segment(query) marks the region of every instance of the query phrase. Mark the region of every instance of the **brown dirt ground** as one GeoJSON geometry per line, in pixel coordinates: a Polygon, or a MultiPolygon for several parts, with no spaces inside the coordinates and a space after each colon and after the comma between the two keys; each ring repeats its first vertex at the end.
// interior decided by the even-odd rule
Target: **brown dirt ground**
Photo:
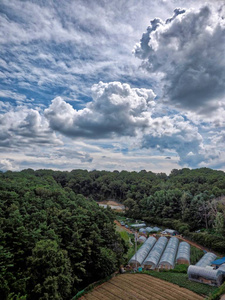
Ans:
{"type": "Polygon", "coordinates": [[[121,299],[122,300],[149,300],[147,299],[156,300],[166,300],[164,299],[173,300],[203,300],[204,298],[197,294],[184,288],[182,288],[176,285],[148,275],[144,274],[123,274],[114,277],[109,281],[102,284],[89,293],[80,298],[84,300],[93,299],[97,299],[101,300],[106,299],[117,300],[121,299]]]}

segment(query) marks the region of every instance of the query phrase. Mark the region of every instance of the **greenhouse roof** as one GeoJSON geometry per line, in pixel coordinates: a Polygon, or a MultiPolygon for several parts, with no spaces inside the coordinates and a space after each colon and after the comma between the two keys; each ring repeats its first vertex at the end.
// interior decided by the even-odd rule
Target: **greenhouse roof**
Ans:
{"type": "Polygon", "coordinates": [[[209,268],[201,267],[194,265],[190,265],[188,269],[188,276],[192,277],[192,276],[196,277],[197,276],[202,277],[206,279],[213,280],[217,280],[217,279],[220,274],[221,273],[217,270],[214,270],[209,268]]]}
{"type": "Polygon", "coordinates": [[[211,264],[220,265],[224,263],[225,263],[225,257],[218,259],[211,262],[211,264]]]}
{"type": "Polygon", "coordinates": [[[157,227],[153,227],[152,230],[153,231],[161,231],[161,228],[157,227]]]}
{"type": "Polygon", "coordinates": [[[153,228],[151,227],[147,227],[146,230],[147,232],[151,232],[153,228]]]}
{"type": "Polygon", "coordinates": [[[146,258],[144,262],[144,264],[150,264],[152,263],[156,266],[157,265],[160,258],[166,246],[167,242],[168,241],[166,237],[160,237],[156,243],[155,244],[153,248],[150,252],[146,258]]]}
{"type": "Polygon", "coordinates": [[[196,266],[203,267],[205,267],[211,264],[212,262],[213,261],[214,261],[217,256],[214,253],[208,252],[196,263],[196,266]]]}
{"type": "Polygon", "coordinates": [[[152,248],[156,241],[156,238],[152,237],[149,237],[137,252],[133,256],[130,260],[129,263],[134,263],[137,261],[141,265],[152,248]]]}
{"type": "Polygon", "coordinates": [[[144,223],[138,223],[140,224],[136,223],[138,224],[132,224],[131,227],[137,228],[144,227],[147,225],[144,223]]]}
{"type": "Polygon", "coordinates": [[[146,241],[146,237],[142,236],[141,235],[138,239],[138,241],[145,242],[146,241]]]}
{"type": "Polygon", "coordinates": [[[159,264],[164,263],[162,262],[166,262],[169,263],[172,267],[174,264],[174,262],[178,246],[179,242],[179,240],[175,237],[171,237],[169,241],[165,250],[160,260],[159,264]]]}
{"type": "Polygon", "coordinates": [[[189,261],[190,264],[190,245],[186,242],[181,242],[179,245],[178,251],[177,253],[176,260],[181,259],[185,259],[189,261]]]}

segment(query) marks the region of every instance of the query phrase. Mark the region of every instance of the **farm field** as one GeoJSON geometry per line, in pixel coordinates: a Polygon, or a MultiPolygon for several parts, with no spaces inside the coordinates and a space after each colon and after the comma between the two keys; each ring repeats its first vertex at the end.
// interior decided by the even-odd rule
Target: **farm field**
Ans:
{"type": "Polygon", "coordinates": [[[198,295],[193,292],[179,286],[145,274],[123,274],[112,278],[111,280],[97,287],[91,292],[84,295],[79,299],[88,300],[115,300],[120,299],[129,300],[143,300],[147,299],[158,300],[166,300],[164,299],[173,300],[200,300],[205,298],[198,295]]]}

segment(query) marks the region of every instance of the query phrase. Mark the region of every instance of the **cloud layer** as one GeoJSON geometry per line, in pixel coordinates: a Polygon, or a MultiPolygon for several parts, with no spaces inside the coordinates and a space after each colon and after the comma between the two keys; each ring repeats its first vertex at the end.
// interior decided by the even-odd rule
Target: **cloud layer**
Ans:
{"type": "Polygon", "coordinates": [[[198,10],[186,10],[176,9],[172,18],[168,19],[164,22],[160,19],[154,19],[143,35],[139,44],[135,45],[134,55],[142,60],[142,68],[153,74],[161,74],[163,81],[164,100],[168,100],[170,104],[183,109],[197,111],[200,113],[208,114],[213,110],[217,109],[218,102],[225,98],[225,54],[224,50],[225,40],[225,22],[220,10],[216,10],[209,6],[205,6],[198,10]]]}
{"type": "Polygon", "coordinates": [[[193,167],[208,166],[225,169],[224,153],[225,131],[224,69],[224,7],[220,7],[220,1],[211,1],[211,5],[204,4],[204,0],[190,0],[186,9],[187,1],[182,0],[96,1],[83,0],[47,1],[38,1],[2,0],[0,14],[1,33],[0,40],[0,169],[42,168],[69,169],[73,168],[135,170],[147,169],[158,172],[169,171],[180,166],[188,166],[193,167]],[[132,54],[132,49],[150,20],[149,26],[132,54]]]}

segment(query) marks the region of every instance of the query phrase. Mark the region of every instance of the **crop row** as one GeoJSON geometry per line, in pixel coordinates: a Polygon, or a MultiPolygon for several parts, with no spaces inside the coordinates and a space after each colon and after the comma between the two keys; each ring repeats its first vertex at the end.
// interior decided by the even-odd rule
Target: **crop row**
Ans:
{"type": "Polygon", "coordinates": [[[135,300],[147,300],[145,299],[154,300],[191,300],[195,299],[198,300],[202,300],[202,297],[186,289],[185,289],[151,276],[143,274],[122,274],[124,275],[117,276],[113,278],[109,281],[96,288],[89,294],[84,295],[81,299],[90,300],[114,300],[118,299],[135,300]]]}

